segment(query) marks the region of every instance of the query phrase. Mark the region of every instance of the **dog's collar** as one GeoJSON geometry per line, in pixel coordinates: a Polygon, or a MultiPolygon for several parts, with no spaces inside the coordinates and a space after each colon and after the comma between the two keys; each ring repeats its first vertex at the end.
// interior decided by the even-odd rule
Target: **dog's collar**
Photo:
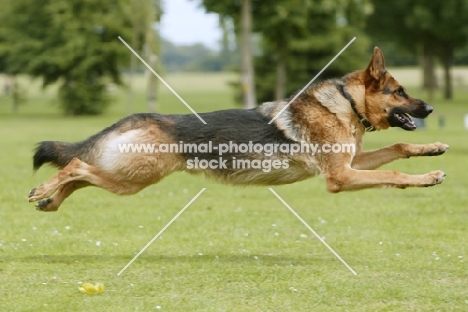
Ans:
{"type": "Polygon", "coordinates": [[[359,112],[356,107],[356,103],[350,94],[346,91],[345,86],[346,85],[339,84],[339,89],[343,96],[349,101],[354,112],[358,118],[361,124],[365,127],[365,131],[368,132],[372,132],[376,130],[376,128],[360,113],[359,112]]]}

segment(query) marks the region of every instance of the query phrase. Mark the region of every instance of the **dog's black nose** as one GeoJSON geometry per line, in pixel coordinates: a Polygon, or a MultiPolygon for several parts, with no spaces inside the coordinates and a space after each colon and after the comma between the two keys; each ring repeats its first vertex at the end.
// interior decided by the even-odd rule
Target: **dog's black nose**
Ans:
{"type": "Polygon", "coordinates": [[[429,114],[433,112],[433,107],[429,105],[426,104],[425,107],[425,109],[427,112],[429,114]]]}

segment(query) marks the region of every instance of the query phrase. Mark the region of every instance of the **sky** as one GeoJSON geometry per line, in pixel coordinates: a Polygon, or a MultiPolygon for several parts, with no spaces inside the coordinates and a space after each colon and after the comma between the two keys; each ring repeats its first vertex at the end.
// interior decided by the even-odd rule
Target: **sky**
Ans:
{"type": "Polygon", "coordinates": [[[161,33],[164,38],[176,44],[182,44],[203,43],[209,47],[214,49],[218,49],[218,42],[221,36],[221,32],[218,28],[218,16],[215,14],[207,14],[202,6],[200,7],[201,0],[163,0],[163,13],[161,24],[161,33]]]}

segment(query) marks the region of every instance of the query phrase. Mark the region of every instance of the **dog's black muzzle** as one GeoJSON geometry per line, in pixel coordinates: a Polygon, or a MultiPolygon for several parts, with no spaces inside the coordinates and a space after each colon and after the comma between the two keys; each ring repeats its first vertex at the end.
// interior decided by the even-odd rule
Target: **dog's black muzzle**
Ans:
{"type": "Polygon", "coordinates": [[[427,117],[433,111],[433,107],[421,100],[415,100],[415,103],[404,106],[396,107],[392,109],[389,115],[388,120],[391,127],[399,127],[405,130],[416,130],[416,125],[410,117],[413,117],[423,119],[427,117]]]}

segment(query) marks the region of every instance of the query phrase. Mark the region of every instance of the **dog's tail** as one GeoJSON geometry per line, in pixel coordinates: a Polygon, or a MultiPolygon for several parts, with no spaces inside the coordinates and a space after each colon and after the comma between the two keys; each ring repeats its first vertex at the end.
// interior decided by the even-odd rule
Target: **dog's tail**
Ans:
{"type": "Polygon", "coordinates": [[[49,163],[56,167],[61,168],[65,167],[74,157],[80,157],[83,151],[83,142],[74,143],[70,143],[54,141],[44,141],[39,143],[35,151],[33,158],[33,167],[34,171],[38,170],[44,163],[49,163]]]}

